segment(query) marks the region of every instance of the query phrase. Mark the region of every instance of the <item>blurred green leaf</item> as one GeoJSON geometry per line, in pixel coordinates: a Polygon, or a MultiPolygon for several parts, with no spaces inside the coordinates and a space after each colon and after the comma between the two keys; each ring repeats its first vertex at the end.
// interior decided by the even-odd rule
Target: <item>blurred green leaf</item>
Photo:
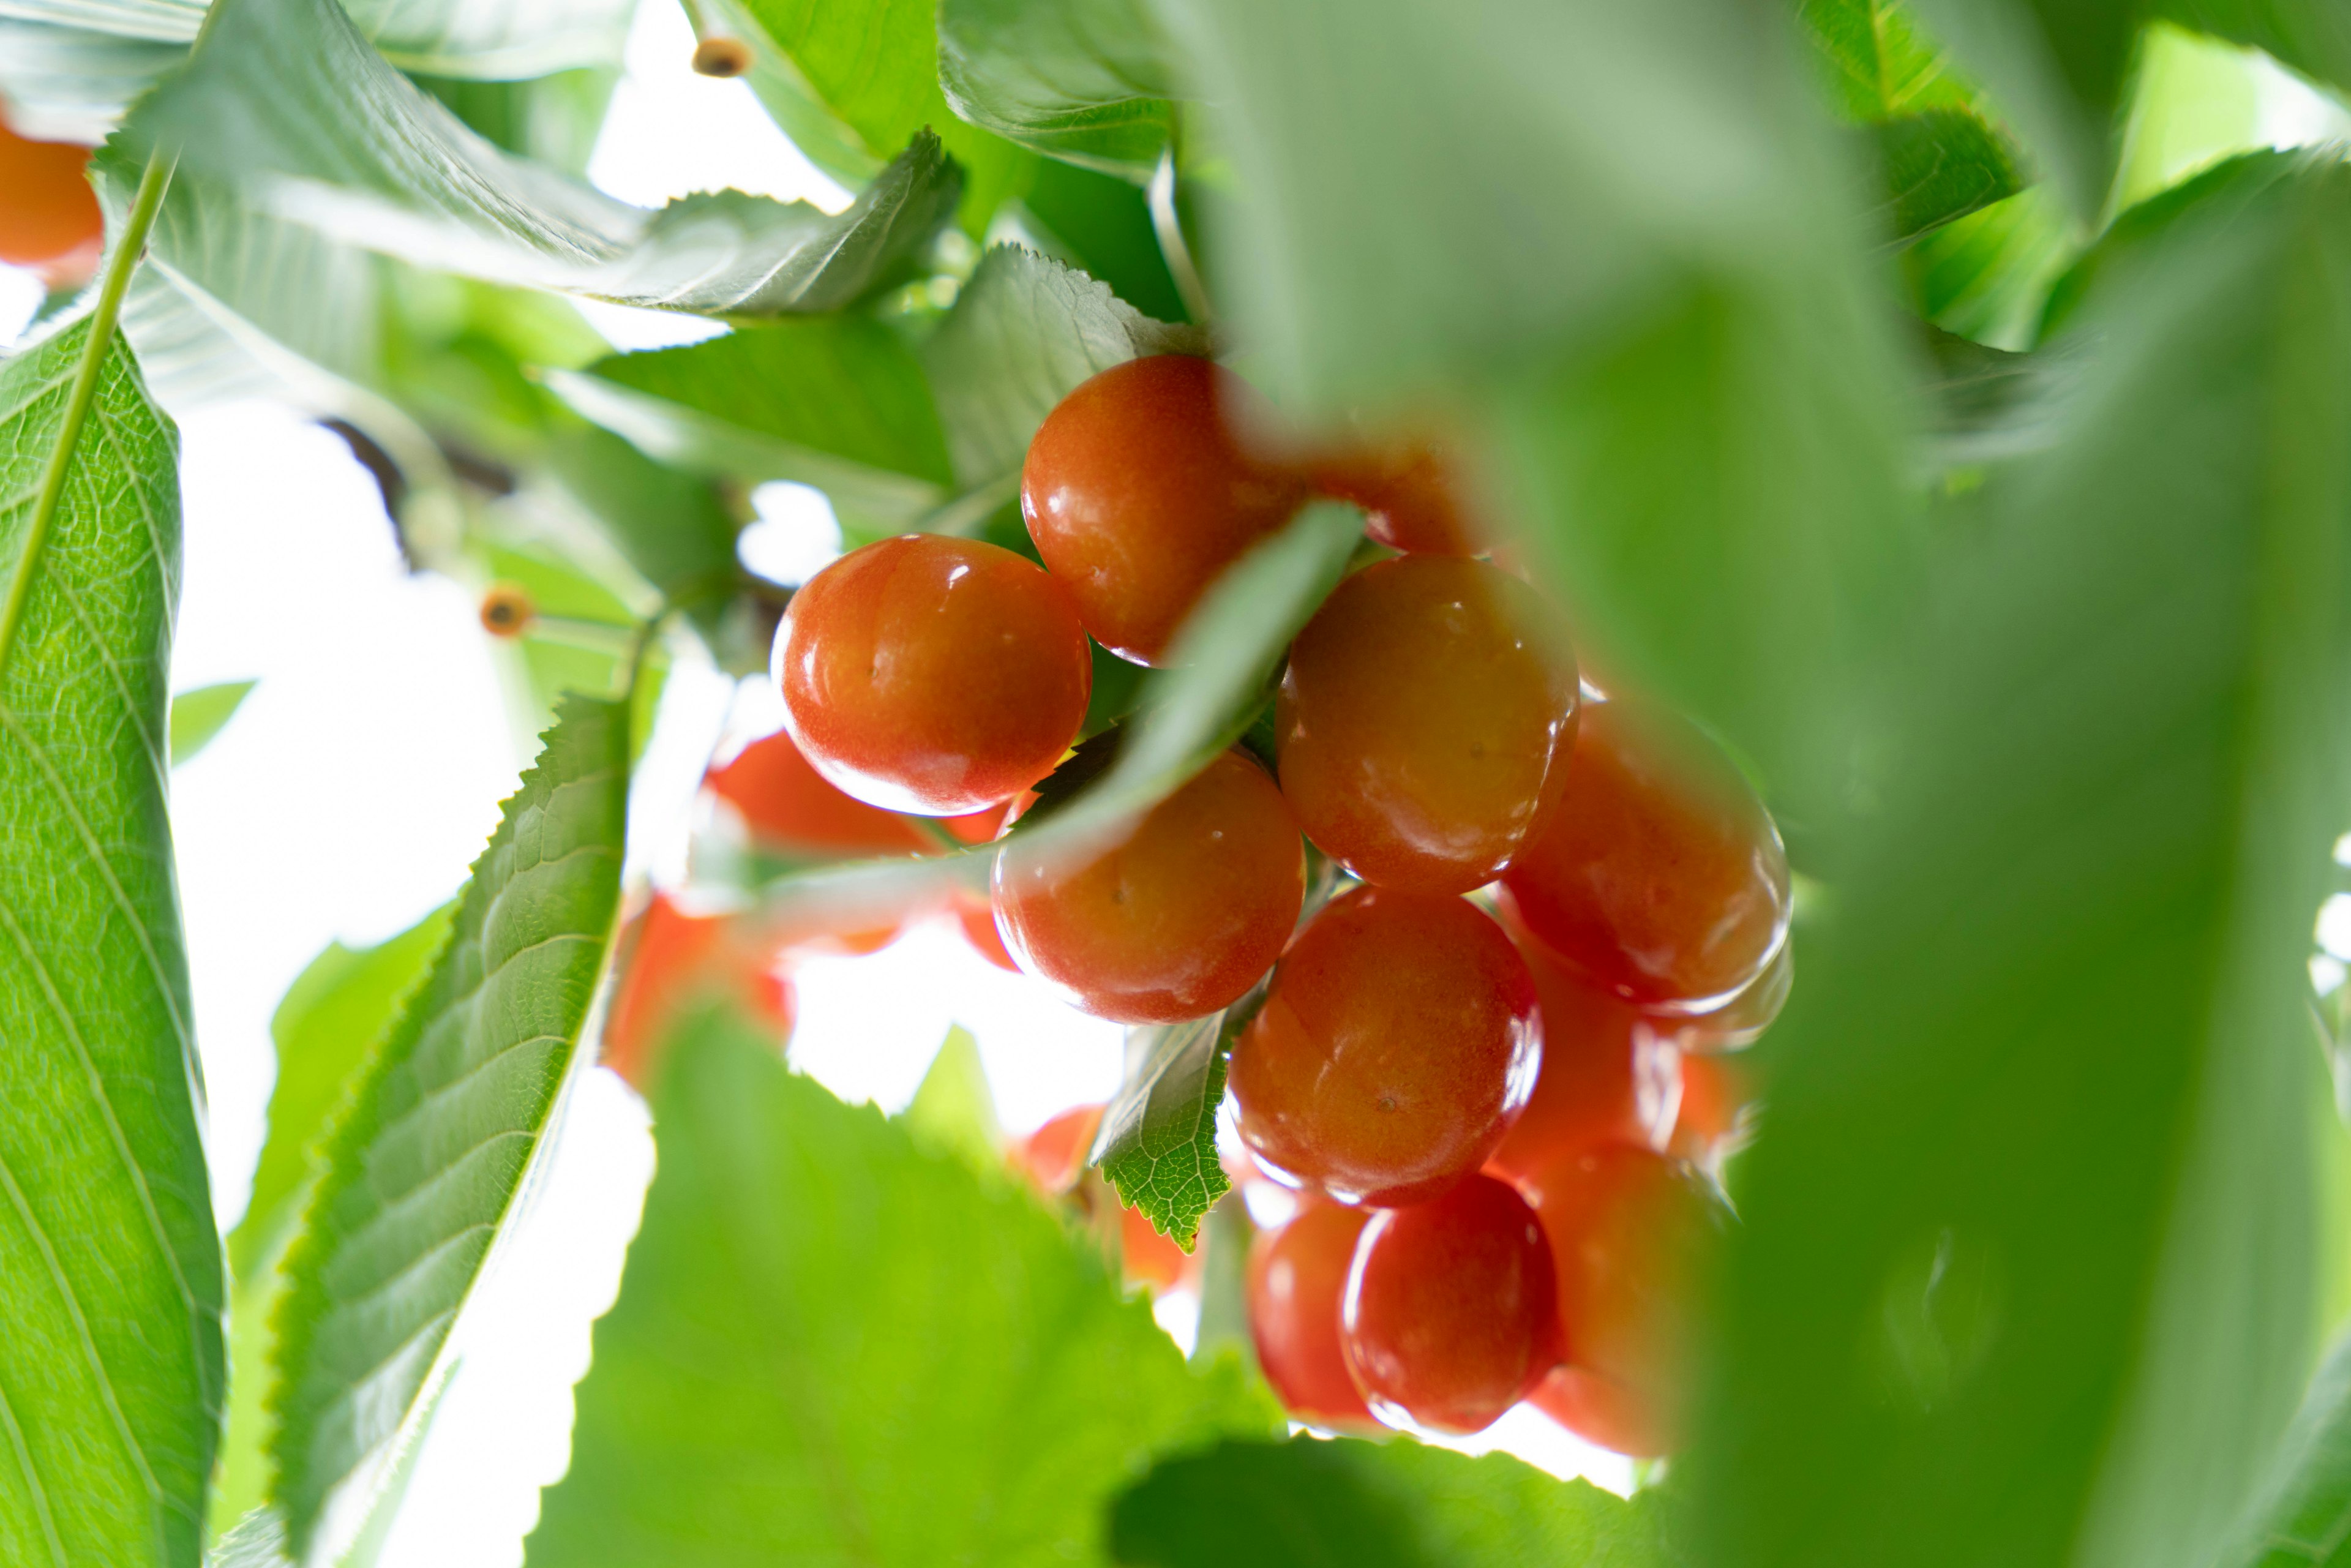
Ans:
{"type": "Polygon", "coordinates": [[[191,759],[210,743],[228,722],[257,682],[247,680],[216,684],[174,695],[171,703],[168,727],[168,747],[171,764],[175,767],[191,759]]]}
{"type": "Polygon", "coordinates": [[[139,145],[165,141],[180,150],[183,165],[266,214],[306,224],[329,237],[475,277],[571,290],[640,305],[755,316],[835,308],[889,279],[902,260],[925,246],[954,208],[960,176],[933,138],[917,136],[843,214],[727,192],[689,196],[651,214],[502,152],[469,130],[373,51],[334,0],[216,0],[204,49],[143,102],[131,124],[139,145]]]}
{"type": "Polygon", "coordinates": [[[279,1382],[272,1396],[277,1475],[273,1496],[300,1555],[308,1552],[329,1494],[391,1443],[429,1383],[450,1329],[532,1166],[608,956],[616,917],[627,792],[630,722],[625,705],[568,698],[539,761],[524,778],[461,896],[450,940],[377,1051],[329,1138],[318,1190],[286,1267],[291,1287],[277,1315],[279,1382]]]}
{"type": "Polygon", "coordinates": [[[2313,1334],[2314,1201],[2307,1118],[2309,936],[2351,785],[2341,717],[2351,692],[2351,180],[2340,168],[2274,188],[2227,225],[2182,225],[2159,259],[2101,284],[2082,321],[2098,353],[2068,403],[2063,441],[1991,476],[1949,542],[1946,587],[1890,699],[1907,721],[1880,813],[1841,878],[1838,915],[1807,948],[1807,977],[1777,1029],[1771,1130],[1746,1159],[1718,1391],[1686,1465],[1708,1562],[2189,1565],[2210,1562],[2300,1389],[2313,1334]]]}
{"type": "Polygon", "coordinates": [[[947,102],[957,116],[1049,156],[1137,180],[1146,178],[1170,144],[1174,130],[1174,81],[1158,28],[1144,0],[943,0],[937,14],[938,78],[947,102]]]}
{"type": "Polygon", "coordinates": [[[2219,1568],[2293,1568],[2339,1563],[2351,1536],[2351,1341],[2338,1343],[2317,1371],[2291,1428],[2279,1447],[2279,1458],[2255,1511],[2235,1547],[2218,1559],[2219,1568]]]}
{"type": "Polygon", "coordinates": [[[585,66],[550,74],[515,80],[484,80],[411,72],[413,80],[448,107],[467,126],[501,149],[549,165],[575,177],[584,177],[620,73],[616,66],[585,66]]]}
{"type": "Polygon", "coordinates": [[[1132,183],[1059,161],[1042,162],[1021,199],[1029,230],[1051,255],[1109,285],[1119,298],[1148,316],[1173,322],[1187,321],[1189,315],[1160,246],[1145,192],[1132,183]]]}
{"type": "Polygon", "coordinates": [[[569,1473],[546,1494],[526,1558],[539,1568],[843,1561],[925,1568],[943,1563],[1030,1563],[1099,1561],[1103,1504],[1151,1457],[1231,1433],[1265,1434],[1280,1426],[1272,1404],[1228,1366],[1193,1373],[1137,1299],[1125,1301],[1098,1256],[1022,1192],[981,1183],[957,1160],[921,1152],[908,1132],[786,1070],[769,1048],[707,1022],[683,1039],[654,1099],[660,1160],[616,1305],[596,1328],[592,1370],[580,1387],[569,1473]]]}
{"type": "Polygon", "coordinates": [[[2078,230],[2060,199],[2044,183],[1964,216],[1921,238],[1902,254],[1902,268],[1919,317],[1944,329],[1995,348],[2020,351],[2036,345],[2050,289],[2079,252],[2078,230]]]}
{"type": "Polygon", "coordinates": [[[392,64],[406,71],[487,81],[516,81],[587,68],[618,68],[635,5],[630,0],[346,0],[355,25],[392,64]]]}
{"type": "Polygon", "coordinates": [[[110,31],[29,21],[0,15],[0,97],[7,101],[10,124],[18,133],[40,139],[95,142],[103,139],[127,110],[131,103],[186,55],[184,41],[120,36],[110,31]]]}
{"type": "Polygon", "coordinates": [[[1941,107],[1974,107],[1977,96],[1973,89],[1949,71],[1949,56],[1938,42],[1922,35],[1906,11],[1883,0],[1798,0],[1797,12],[1806,34],[1825,67],[1832,100],[1844,119],[1865,124],[1941,107]]]}
{"type": "Polygon", "coordinates": [[[292,1568],[285,1553],[285,1533],[281,1521],[269,1510],[255,1509],[239,1517],[235,1525],[224,1534],[205,1558],[206,1568],[292,1568]]]}
{"type": "Polygon", "coordinates": [[[650,460],[634,446],[604,430],[583,426],[559,434],[549,444],[545,461],[555,480],[598,523],[632,568],[670,604],[686,608],[699,626],[712,627],[743,575],[736,553],[737,523],[707,482],[650,460]]]}
{"type": "Polygon", "coordinates": [[[2294,70],[2338,89],[2351,87],[2351,32],[2340,6],[2328,0],[2155,0],[2154,12],[2181,26],[2264,51],[2294,70]]]}
{"type": "Polygon", "coordinates": [[[1193,1249],[1202,1218],[1230,1187],[1216,1148],[1216,1118],[1224,1096],[1232,1042],[1256,1009],[1259,993],[1230,1009],[1184,1023],[1131,1027],[1125,1036],[1125,1067],[1121,1088],[1107,1106],[1090,1159],[1115,1186],[1123,1206],[1140,1209],[1158,1232],[1172,1239],[1187,1252],[1193,1249]]]}
{"type": "Polygon", "coordinates": [[[181,567],[177,435],[149,399],[137,365],[106,313],[96,342],[87,318],[0,363],[0,1377],[12,1462],[0,1469],[0,1560],[189,1566],[197,1559],[223,1392],[222,1270],[197,1117],[201,1093],[166,805],[167,670],[181,567]]]}
{"type": "Polygon", "coordinates": [[[984,1067],[973,1035],[959,1024],[949,1030],[908,1106],[898,1119],[916,1143],[929,1152],[961,1159],[985,1180],[999,1178],[1004,1171],[1003,1136],[984,1067]]]}
{"type": "Polygon", "coordinates": [[[2017,193],[2023,185],[2011,151],[1999,133],[1970,110],[1950,107],[1888,120],[1875,129],[1881,176],[1889,196],[1888,227],[1896,240],[1909,239],[2017,193]]]}
{"type": "Polygon", "coordinates": [[[1110,1529],[1113,1557],[1128,1568],[1664,1568],[1669,1562],[1643,1503],[1626,1501],[1580,1479],[1562,1482],[1503,1453],[1469,1458],[1399,1437],[1384,1443],[1301,1437],[1280,1443],[1228,1440],[1204,1453],[1164,1460],[1143,1480],[1115,1501],[1110,1529]]]}

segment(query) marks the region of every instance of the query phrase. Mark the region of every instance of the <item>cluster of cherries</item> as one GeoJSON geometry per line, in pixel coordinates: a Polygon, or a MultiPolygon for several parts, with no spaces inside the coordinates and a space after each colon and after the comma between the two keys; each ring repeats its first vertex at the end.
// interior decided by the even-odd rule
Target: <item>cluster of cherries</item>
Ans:
{"type": "MultiPolygon", "coordinates": [[[[1523,1398],[1608,1448],[1655,1455],[1676,1443],[1696,1272],[1720,1206],[1699,1169],[1730,1134],[1741,1096],[1722,1056],[1768,1024],[1788,986],[1789,870],[1769,815],[1729,759],[1687,722],[1585,685],[1542,597],[1488,559],[1441,451],[1363,446],[1310,460],[1254,451],[1235,432],[1265,422],[1241,382],[1205,359],[1163,355],[1123,363],[1076,388],[1038,431],[1022,476],[1021,509],[1042,565],[994,545],[929,534],[887,539],[840,558],[796,592],[774,647],[786,731],[747,747],[709,780],[755,834],[789,851],[918,854],[1003,834],[1076,740],[1089,704],[1094,643],[1128,661],[1162,665],[1184,621],[1221,572],[1319,494],[1355,501],[1384,552],[1342,580],[1293,643],[1275,706],[1275,778],[1245,750],[1226,751],[1108,845],[1013,834],[997,855],[990,900],[956,908],[971,939],[1099,1017],[1131,1024],[1172,1023],[1244,1005],[1228,1078],[1250,1178],[1295,1191],[1295,1218],[1260,1236],[1249,1271],[1252,1327],[1264,1371],[1294,1416],[1320,1426],[1479,1430],[1523,1398]],[[1307,841],[1350,874],[1310,914],[1307,841]]],[[[636,940],[723,957],[729,928],[656,902],[636,940]]],[[[1067,1191],[1092,1134],[1076,1112],[1037,1134],[1061,1153],[1020,1156],[1042,1188],[1067,1191]]],[[[630,984],[616,1003],[607,1047],[626,1070],[664,1002],[630,984]]],[[[788,1023],[789,991],[756,964],[748,1005],[788,1023]]],[[[1164,1239],[1129,1237],[1129,1272],[1174,1275],[1164,1239]]],[[[856,951],[895,935],[883,929],[826,937],[856,951]]]]}
{"type": "Polygon", "coordinates": [[[103,225],[99,205],[85,174],[91,150],[80,144],[38,141],[21,136],[11,127],[5,104],[0,102],[0,263],[34,269],[51,289],[78,286],[93,276],[100,252],[103,225]]]}

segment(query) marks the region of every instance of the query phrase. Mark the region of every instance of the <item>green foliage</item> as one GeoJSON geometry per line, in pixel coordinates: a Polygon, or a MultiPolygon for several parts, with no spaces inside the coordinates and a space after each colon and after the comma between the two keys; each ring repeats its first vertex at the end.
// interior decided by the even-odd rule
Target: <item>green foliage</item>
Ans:
{"type": "Polygon", "coordinates": [[[329,1491],[392,1440],[432,1376],[438,1354],[530,1166],[562,1084],[613,937],[626,809],[630,726],[626,705],[569,698],[538,765],[526,774],[461,897],[449,942],[369,1064],[365,1079],[329,1137],[318,1192],[287,1266],[291,1287],[277,1317],[280,1380],[273,1397],[276,1502],[299,1551],[307,1552],[329,1491]]]}
{"type": "Polygon", "coordinates": [[[195,1108],[201,1091],[165,804],[167,662],[181,568],[176,434],[153,406],[107,310],[33,347],[0,365],[0,1405],[13,1461],[0,1468],[0,1560],[188,1565],[196,1560],[223,1390],[222,1272],[195,1108]]]}
{"type": "Polygon", "coordinates": [[[2291,1429],[2279,1448],[2279,1463],[2236,1546],[2219,1559],[2220,1568],[2294,1568],[2302,1564],[2338,1564],[2351,1532],[2351,1342],[2337,1343],[2314,1376],[2291,1429]]]}
{"type": "Polygon", "coordinates": [[[1179,1024],[1131,1027],[1125,1040],[1126,1063],[1121,1089],[1106,1108],[1092,1157],[1117,1190],[1123,1205],[1140,1209],[1158,1231],[1192,1251],[1202,1218],[1230,1187],[1216,1149],[1216,1117],[1225,1093],[1231,1045],[1256,1009],[1254,996],[1233,1008],[1179,1024]]]}
{"type": "Polygon", "coordinates": [[[131,123],[141,144],[172,143],[190,172],[233,189],[240,202],[339,239],[476,277],[572,290],[641,305],[757,316],[834,308],[892,279],[900,263],[926,245],[954,208],[961,176],[933,138],[918,135],[841,215],[731,192],[686,197],[651,215],[497,150],[389,66],[331,0],[217,0],[204,50],[144,102],[131,123]]]}
{"type": "Polygon", "coordinates": [[[410,73],[417,84],[451,109],[470,128],[504,151],[540,162],[575,177],[584,176],[620,74],[615,68],[590,66],[518,80],[481,80],[410,73]]]}
{"type": "Polygon", "coordinates": [[[986,1181],[1000,1177],[1004,1168],[1003,1135],[975,1038],[960,1025],[951,1028],[900,1121],[917,1144],[930,1152],[961,1159],[986,1181]]]}
{"type": "Polygon", "coordinates": [[[221,683],[176,694],[171,701],[168,728],[168,749],[170,764],[176,767],[193,758],[220,733],[257,683],[249,680],[221,683]]]}
{"type": "Polygon", "coordinates": [[[569,1474],[547,1494],[526,1556],[533,1568],[660,1563],[673,1568],[809,1560],[902,1564],[1099,1563],[1103,1504],[1154,1457],[1228,1434],[1265,1434],[1279,1425],[1269,1404],[1226,1365],[1196,1374],[1084,1243],[1008,1185],[985,1185],[955,1158],[923,1152],[905,1130],[786,1071],[770,1049],[707,1023],[681,1040],[655,1098],[659,1164],[617,1304],[597,1327],[591,1372],[580,1387],[569,1474]]]}
{"type": "Polygon", "coordinates": [[[2351,184],[2338,169],[2275,186],[2224,225],[2184,220],[2145,266],[2101,281],[2082,319],[2098,350],[2047,449],[1990,476],[1949,540],[1943,591],[1891,699],[1906,721],[1879,815],[1851,852],[1838,906],[1777,1035],[1770,1133],[1746,1158],[1713,1416],[1687,1468],[1708,1559],[1728,1564],[1834,1562],[2186,1564],[2210,1562],[2301,1386],[2313,1328],[2314,1192],[2307,1145],[2308,988],[2302,966],[2349,778],[2341,720],[2351,688],[2351,184]]]}
{"type": "Polygon", "coordinates": [[[1668,1561],[1646,1506],[1620,1499],[1581,1480],[1561,1482],[1504,1454],[1472,1458],[1402,1438],[1384,1443],[1301,1437],[1282,1443],[1230,1440],[1207,1452],[1164,1461],[1114,1505],[1110,1533],[1116,1562],[1135,1568],[1511,1568],[1538,1563],[1559,1568],[1663,1568],[1668,1561]]]}
{"type": "Polygon", "coordinates": [[[1135,179],[1147,178],[1175,135],[1174,76],[1148,5],[1140,0],[1053,0],[1049,5],[1015,0],[946,0],[938,8],[938,78],[955,113],[978,126],[1058,159],[1135,179]]]}
{"type": "Polygon", "coordinates": [[[546,463],[552,478],[594,519],[634,570],[671,605],[694,611],[697,623],[709,628],[743,575],[735,552],[737,523],[708,483],[652,461],[630,444],[601,429],[585,427],[561,432],[547,445],[546,463]]]}
{"type": "Polygon", "coordinates": [[[1909,239],[2018,193],[2023,184],[2008,145],[1980,118],[1962,109],[1937,109],[1887,121],[1876,129],[1882,178],[1890,196],[1889,229],[1896,239],[1909,239]]]}
{"type": "Polygon", "coordinates": [[[1116,296],[1147,315],[1176,323],[1190,318],[1165,256],[1144,190],[1124,181],[1058,160],[1041,162],[1021,199],[1027,226],[1050,253],[1109,286],[1116,296]]]}

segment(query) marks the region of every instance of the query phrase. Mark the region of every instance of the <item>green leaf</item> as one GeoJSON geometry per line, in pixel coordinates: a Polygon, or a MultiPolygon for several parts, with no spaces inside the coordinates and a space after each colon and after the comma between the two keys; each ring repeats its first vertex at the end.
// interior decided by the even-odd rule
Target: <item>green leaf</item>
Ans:
{"type": "Polygon", "coordinates": [[[959,1025],[951,1028],[900,1121],[917,1144],[931,1152],[961,1159],[985,1179],[999,1177],[1004,1170],[1003,1136],[984,1067],[973,1034],[959,1025]]]}
{"type": "Polygon", "coordinates": [[[1269,1402],[1228,1364],[1197,1375],[1090,1249],[1022,1192],[981,1182],[956,1159],[922,1152],[909,1134],[869,1107],[848,1107],[778,1062],[772,1049],[708,1021],[682,1040],[654,1099],[660,1160],[616,1305],[597,1325],[591,1370],[580,1388],[569,1473],[545,1494],[527,1562],[560,1568],[659,1563],[669,1568],[797,1562],[1040,1563],[1098,1560],[1103,1505],[1150,1458],[1230,1433],[1265,1434],[1280,1424],[1269,1402]]]}
{"type": "Polygon", "coordinates": [[[2327,0],[2158,0],[2151,10],[2181,26],[2264,51],[2293,69],[2338,89],[2351,87],[2351,29],[2346,29],[2340,8],[2327,0]]]}
{"type": "Polygon", "coordinates": [[[1125,1039],[1126,1067],[1119,1092],[1107,1105],[1091,1158],[1116,1187],[1123,1205],[1140,1209],[1158,1231],[1191,1251],[1203,1217],[1230,1187],[1216,1148],[1216,1115],[1224,1097],[1231,1045],[1256,1010],[1262,993],[1253,993],[1233,1008],[1180,1024],[1130,1027],[1125,1039]]]}
{"type": "Polygon", "coordinates": [[[1028,230],[1050,255],[1107,284],[1119,298],[1147,315],[1175,323],[1190,318],[1163,252],[1146,193],[1133,183],[1058,161],[1042,161],[1021,198],[1028,230]]]}
{"type": "Polygon", "coordinates": [[[410,72],[413,80],[451,109],[466,125],[503,150],[549,165],[575,177],[584,177],[620,75],[617,66],[586,66],[519,80],[477,80],[460,76],[436,76],[410,72]]]}
{"type": "Polygon", "coordinates": [[[1113,1507],[1110,1530],[1114,1560],[1132,1568],[1664,1568],[1669,1561],[1646,1509],[1581,1480],[1561,1482],[1505,1454],[1473,1458],[1399,1437],[1384,1443],[1301,1437],[1280,1443],[1229,1440],[1204,1453],[1163,1461],[1113,1507]]]}
{"type": "Polygon", "coordinates": [[[0,1017],[9,1020],[0,1070],[0,1411],[13,1460],[0,1469],[0,1558],[25,1563],[194,1563],[223,1392],[222,1273],[195,1107],[201,1095],[165,802],[167,667],[181,561],[176,434],[149,400],[135,361],[112,332],[124,265],[118,261],[98,313],[0,364],[0,812],[8,847],[0,856],[0,1017]]]}
{"type": "Polygon", "coordinates": [[[277,1316],[280,1381],[273,1397],[277,1504],[300,1554],[308,1551],[330,1491],[385,1449],[430,1382],[444,1343],[538,1151],[611,946],[617,910],[627,795],[630,721],[626,705],[568,698],[538,764],[526,774],[462,895],[448,943],[368,1065],[366,1077],[329,1138],[318,1191],[287,1267],[291,1289],[277,1316]]]}
{"type": "Polygon", "coordinates": [[[285,1552],[285,1533],[281,1521],[270,1510],[256,1509],[240,1517],[235,1526],[224,1534],[205,1559],[206,1568],[292,1568],[285,1552]]]}
{"type": "Polygon", "coordinates": [[[168,727],[169,761],[175,767],[191,759],[215,737],[257,683],[246,680],[221,683],[177,694],[171,702],[168,727]]]}
{"type": "Polygon", "coordinates": [[[329,237],[475,277],[581,292],[638,305],[752,316],[836,308],[888,279],[900,262],[925,246],[954,208],[959,176],[934,138],[920,136],[841,215],[731,192],[689,196],[651,214],[504,152],[472,131],[373,51],[334,0],[217,0],[204,49],[143,103],[131,123],[138,141],[175,145],[189,171],[234,188],[240,200],[270,215],[308,225],[329,237]]]}
{"type": "Polygon", "coordinates": [[[630,444],[603,430],[588,427],[565,432],[549,444],[544,458],[554,479],[597,522],[631,567],[670,604],[689,609],[697,625],[711,631],[743,575],[736,553],[737,524],[717,495],[705,481],[652,461],[630,444]]]}
{"type": "Polygon", "coordinates": [[[391,62],[403,71],[490,81],[538,78],[584,68],[619,68],[634,6],[626,0],[350,0],[348,6],[356,26],[391,62]]]}
{"type": "Polygon", "coordinates": [[[102,140],[141,93],[186,56],[183,42],[123,37],[103,30],[50,25],[0,16],[0,97],[7,101],[11,126],[25,136],[92,142],[102,140]]]}
{"type": "Polygon", "coordinates": [[[2291,1428],[2279,1448],[2279,1460],[2247,1528],[2240,1531],[2238,1545],[2219,1559],[2219,1568],[2284,1568],[2339,1563],[2351,1522],[2351,1341],[2338,1342],[2314,1376],[2291,1428]]]}
{"type": "Polygon", "coordinates": [[[1174,77],[1158,28],[1143,0],[942,0],[937,16],[939,82],[949,106],[964,120],[1050,156],[1137,180],[1146,178],[1170,145],[1174,129],[1174,77]]]}
{"type": "Polygon", "coordinates": [[[1888,700],[1907,720],[1871,832],[1854,851],[1776,1042],[1770,1132],[1744,1159],[1718,1390],[1687,1468],[1708,1563],[2165,1565],[2209,1563],[2299,1392],[2311,1344],[2315,1216],[2307,1111],[2309,938],[2351,778],[2341,716],[2351,695],[2351,180],[2340,167],[2274,188],[2228,225],[2183,225],[2160,259],[2099,290],[2083,321],[2099,352],[2068,404],[2062,441],[1989,478],[1951,546],[1948,583],[1888,700]]]}
{"type": "Polygon", "coordinates": [[[1889,196],[1889,229],[1897,241],[1910,239],[2019,193],[2023,184],[2011,152],[2002,137],[1974,112],[1965,109],[1947,108],[1886,120],[1875,129],[1882,180],[1889,196]]]}

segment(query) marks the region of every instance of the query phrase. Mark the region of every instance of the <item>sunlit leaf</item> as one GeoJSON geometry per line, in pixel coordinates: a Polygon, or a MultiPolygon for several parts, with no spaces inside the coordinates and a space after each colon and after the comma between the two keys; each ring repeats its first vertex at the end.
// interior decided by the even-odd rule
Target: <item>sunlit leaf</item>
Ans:
{"type": "Polygon", "coordinates": [[[1103,1505],[1152,1456],[1277,1426],[1270,1405],[1227,1364],[1196,1374],[1084,1242],[1008,1184],[983,1184],[957,1159],[922,1152],[906,1131],[786,1070],[769,1048],[708,1024],[680,1041],[654,1099],[658,1166],[616,1306],[597,1325],[592,1368],[580,1388],[569,1473],[545,1495],[526,1558],[536,1568],[660,1563],[672,1568],[829,1560],[925,1568],[943,1563],[1024,1563],[1099,1560],[1103,1505]]]}
{"type": "Polygon", "coordinates": [[[1998,132],[1974,113],[1965,109],[1941,109],[1890,120],[1875,128],[1882,177],[1889,197],[1888,227],[1896,239],[1909,239],[2012,195],[2023,185],[2011,150],[1998,132]]]}
{"type": "Polygon", "coordinates": [[[1003,1135],[977,1042],[969,1031],[958,1025],[950,1029],[900,1121],[918,1145],[930,1151],[959,1158],[986,1178],[1000,1176],[1004,1168],[1003,1135]]]}
{"type": "Polygon", "coordinates": [[[1232,1042],[1257,1008],[1255,995],[1231,1009],[1179,1024],[1132,1027],[1125,1037],[1126,1063],[1121,1089],[1107,1107],[1089,1162],[1099,1165],[1126,1207],[1140,1209],[1156,1230],[1191,1250],[1203,1216],[1230,1188],[1215,1147],[1217,1113],[1224,1096],[1232,1042]]]}
{"type": "Polygon", "coordinates": [[[249,680],[221,683],[174,695],[172,700],[168,730],[168,747],[171,764],[177,767],[194,757],[220,733],[256,683],[249,680]]]}
{"type": "Polygon", "coordinates": [[[1147,5],[1136,0],[945,0],[938,9],[938,74],[947,102],[961,118],[1040,152],[1109,172],[1145,178],[1168,147],[1173,129],[1174,75],[1166,61],[1166,47],[1147,5]]]}

